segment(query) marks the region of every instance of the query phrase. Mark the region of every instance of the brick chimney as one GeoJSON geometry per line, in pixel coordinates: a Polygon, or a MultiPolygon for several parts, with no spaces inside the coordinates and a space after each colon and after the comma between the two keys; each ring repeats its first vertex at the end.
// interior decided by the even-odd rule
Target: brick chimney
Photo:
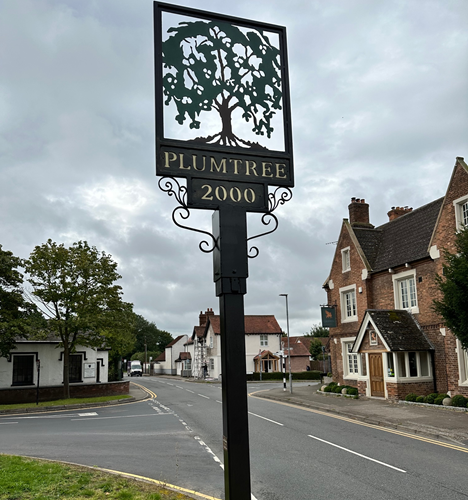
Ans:
{"type": "Polygon", "coordinates": [[[348,207],[349,213],[349,221],[351,225],[356,226],[368,227],[373,228],[374,226],[370,224],[369,217],[369,204],[366,203],[364,199],[357,198],[353,197],[348,207]]]}
{"type": "Polygon", "coordinates": [[[201,310],[199,317],[199,326],[205,326],[207,322],[208,316],[213,315],[214,315],[213,309],[211,308],[207,308],[206,312],[204,314],[201,310]]]}
{"type": "Polygon", "coordinates": [[[390,211],[387,214],[389,218],[389,221],[393,221],[401,216],[411,212],[414,208],[406,206],[404,207],[392,207],[390,211]]]}

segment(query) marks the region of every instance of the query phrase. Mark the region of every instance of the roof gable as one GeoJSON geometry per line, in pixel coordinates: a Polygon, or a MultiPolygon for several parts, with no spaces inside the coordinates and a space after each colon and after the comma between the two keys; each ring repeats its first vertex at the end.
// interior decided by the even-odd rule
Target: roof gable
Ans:
{"type": "Polygon", "coordinates": [[[360,348],[369,324],[373,326],[383,342],[388,351],[423,351],[434,350],[433,346],[426,336],[413,316],[407,310],[372,310],[368,309],[362,321],[358,334],[353,347],[353,352],[358,352],[360,348]]]}

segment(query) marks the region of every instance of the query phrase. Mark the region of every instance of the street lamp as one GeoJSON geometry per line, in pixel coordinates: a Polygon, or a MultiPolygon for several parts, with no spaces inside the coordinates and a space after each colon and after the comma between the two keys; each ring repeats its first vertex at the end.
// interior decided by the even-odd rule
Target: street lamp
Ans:
{"type": "Polygon", "coordinates": [[[286,306],[287,324],[287,328],[288,348],[288,352],[289,372],[289,379],[290,393],[292,393],[292,384],[291,363],[291,358],[290,345],[289,326],[289,322],[288,301],[288,294],[279,294],[279,296],[281,296],[285,297],[286,301],[286,306]]]}

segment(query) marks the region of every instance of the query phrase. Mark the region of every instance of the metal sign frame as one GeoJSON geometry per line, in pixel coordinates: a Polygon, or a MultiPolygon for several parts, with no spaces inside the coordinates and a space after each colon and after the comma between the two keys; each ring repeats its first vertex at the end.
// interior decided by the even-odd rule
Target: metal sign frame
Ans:
{"type": "Polygon", "coordinates": [[[193,9],[157,2],[155,2],[154,14],[155,32],[154,44],[155,48],[156,134],[156,172],[158,176],[169,177],[181,177],[187,179],[187,206],[192,208],[209,209],[216,209],[225,204],[232,204],[248,212],[269,212],[268,195],[268,186],[279,186],[287,188],[294,186],[293,151],[290,98],[286,38],[286,31],[284,27],[193,9]],[[164,124],[165,102],[169,96],[164,91],[164,73],[163,66],[168,62],[163,53],[163,13],[177,14],[183,18],[197,19],[246,30],[251,30],[255,33],[272,33],[278,37],[279,47],[278,51],[281,94],[281,106],[284,150],[271,150],[264,147],[242,147],[238,144],[232,145],[201,143],[194,140],[182,140],[165,137],[164,124]],[[205,180],[206,189],[215,195],[210,200],[210,194],[200,193],[200,180],[205,180]],[[195,178],[198,189],[194,189],[192,185],[195,178]]]}

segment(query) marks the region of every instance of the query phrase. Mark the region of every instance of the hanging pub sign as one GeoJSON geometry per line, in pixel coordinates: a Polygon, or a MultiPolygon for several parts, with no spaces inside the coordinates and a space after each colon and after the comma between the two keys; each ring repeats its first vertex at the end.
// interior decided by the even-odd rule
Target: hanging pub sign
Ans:
{"type": "Polygon", "coordinates": [[[321,306],[322,326],[326,328],[333,328],[337,326],[336,313],[336,307],[334,306],[321,306]]]}
{"type": "Polygon", "coordinates": [[[195,208],[216,209],[224,205],[232,205],[246,211],[268,212],[268,186],[294,187],[292,139],[285,28],[278,26],[155,2],[156,165],[157,176],[187,179],[187,206],[195,208]]]}

